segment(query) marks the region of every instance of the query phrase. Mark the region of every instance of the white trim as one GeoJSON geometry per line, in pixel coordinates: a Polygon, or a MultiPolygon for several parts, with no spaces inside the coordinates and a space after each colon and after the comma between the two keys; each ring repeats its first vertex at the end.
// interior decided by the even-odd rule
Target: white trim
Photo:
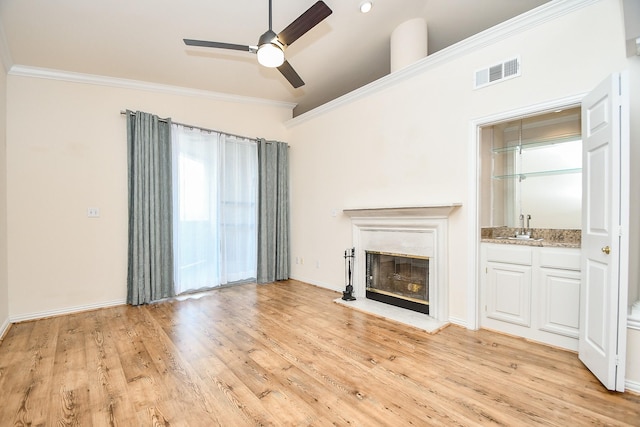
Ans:
{"type": "Polygon", "coordinates": [[[474,330],[480,328],[479,307],[480,286],[479,277],[479,250],[480,238],[478,194],[479,190],[479,183],[478,176],[479,172],[478,161],[480,137],[480,127],[515,118],[557,109],[571,107],[580,105],[585,93],[575,95],[515,109],[471,120],[468,153],[469,153],[468,162],[469,177],[468,188],[469,192],[468,215],[468,256],[469,264],[467,298],[468,328],[474,330]]]}
{"type": "Polygon", "coordinates": [[[450,316],[449,318],[449,322],[452,324],[463,327],[469,329],[468,322],[464,319],[450,316]]]}
{"type": "Polygon", "coordinates": [[[266,99],[228,94],[218,92],[174,86],[127,79],[49,69],[19,65],[12,65],[8,73],[9,75],[56,80],[68,82],[88,84],[161,93],[210,99],[219,101],[249,104],[265,105],[293,110],[297,104],[288,102],[270,100],[266,99]]]}
{"type": "Polygon", "coordinates": [[[289,279],[321,288],[333,291],[341,294],[345,289],[344,285],[341,289],[336,289],[335,283],[328,283],[323,281],[319,281],[301,277],[290,276],[289,279]]]}
{"type": "Polygon", "coordinates": [[[10,323],[16,323],[24,321],[41,319],[51,317],[99,309],[127,304],[125,299],[119,299],[117,300],[107,301],[100,303],[69,307],[64,308],[31,313],[15,316],[10,316],[10,323]]]}
{"type": "Polygon", "coordinates": [[[8,330],[9,327],[11,323],[8,317],[0,327],[0,340],[1,342],[4,338],[5,334],[8,330]]]}
{"type": "Polygon", "coordinates": [[[631,391],[636,393],[640,393],[640,382],[627,379],[625,381],[625,391],[631,391]]]}
{"type": "Polygon", "coordinates": [[[373,82],[285,122],[286,128],[291,128],[352,102],[383,90],[398,83],[422,74],[431,69],[487,46],[507,39],[512,36],[597,2],[601,0],[555,0],[547,3],[537,8],[495,26],[426,57],[402,69],[387,75],[373,82]]]}
{"type": "Polygon", "coordinates": [[[470,146],[468,150],[468,168],[469,172],[468,187],[468,212],[467,216],[468,238],[468,251],[467,256],[468,264],[467,281],[468,285],[467,294],[467,320],[466,324],[468,329],[476,330],[480,327],[478,306],[479,304],[479,240],[478,238],[480,230],[479,223],[479,205],[478,201],[479,183],[479,167],[478,167],[480,136],[480,127],[483,122],[483,119],[471,122],[469,140],[470,146]]]}
{"type": "Polygon", "coordinates": [[[634,318],[628,318],[627,321],[627,328],[629,329],[640,330],[640,319],[634,318]]]}
{"type": "Polygon", "coordinates": [[[351,218],[378,217],[384,218],[393,216],[435,218],[447,218],[453,209],[462,206],[462,203],[448,203],[446,204],[439,204],[420,206],[383,207],[361,208],[347,208],[343,209],[343,213],[351,218]]]}

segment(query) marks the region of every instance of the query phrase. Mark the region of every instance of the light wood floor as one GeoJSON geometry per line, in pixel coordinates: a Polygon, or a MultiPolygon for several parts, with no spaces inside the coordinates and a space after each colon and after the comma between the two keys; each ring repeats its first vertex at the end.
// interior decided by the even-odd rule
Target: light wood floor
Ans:
{"type": "Polygon", "coordinates": [[[0,426],[133,426],[356,425],[360,426],[491,425],[521,426],[526,425],[640,425],[640,395],[607,392],[581,364],[575,354],[486,331],[471,331],[452,325],[434,336],[333,303],[337,293],[298,282],[291,281],[260,286],[246,285],[213,291],[198,299],[164,302],[142,307],[122,306],[12,325],[0,347],[0,426]]]}

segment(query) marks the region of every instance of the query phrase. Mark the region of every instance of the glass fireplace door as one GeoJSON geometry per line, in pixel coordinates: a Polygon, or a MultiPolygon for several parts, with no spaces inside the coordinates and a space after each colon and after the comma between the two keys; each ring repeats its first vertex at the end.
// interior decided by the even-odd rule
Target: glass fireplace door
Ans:
{"type": "Polygon", "coordinates": [[[366,251],[366,297],[372,299],[416,311],[428,314],[429,300],[429,258],[410,255],[394,254],[382,252],[366,251]]]}

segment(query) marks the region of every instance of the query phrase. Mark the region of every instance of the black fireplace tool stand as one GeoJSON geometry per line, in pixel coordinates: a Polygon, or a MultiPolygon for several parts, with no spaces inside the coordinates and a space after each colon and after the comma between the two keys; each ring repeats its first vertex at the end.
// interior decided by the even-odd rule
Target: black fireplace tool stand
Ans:
{"type": "Polygon", "coordinates": [[[352,264],[355,257],[355,247],[350,249],[346,249],[344,253],[345,264],[346,286],[345,290],[343,293],[342,300],[348,301],[352,301],[357,299],[353,296],[352,273],[352,264]]]}

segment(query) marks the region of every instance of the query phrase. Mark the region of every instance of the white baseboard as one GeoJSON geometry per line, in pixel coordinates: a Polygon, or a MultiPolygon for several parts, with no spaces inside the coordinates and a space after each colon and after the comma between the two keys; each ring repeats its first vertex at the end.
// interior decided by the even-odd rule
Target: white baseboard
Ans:
{"type": "Polygon", "coordinates": [[[4,337],[5,333],[7,332],[9,327],[11,323],[9,319],[10,318],[6,318],[2,325],[0,325],[0,340],[1,342],[4,337]]]}
{"type": "Polygon", "coordinates": [[[640,319],[635,317],[629,317],[627,321],[627,328],[631,329],[640,330],[640,319]]]}
{"type": "Polygon", "coordinates": [[[335,284],[331,284],[317,281],[300,277],[290,277],[291,280],[294,280],[312,285],[319,287],[324,288],[338,292],[342,292],[344,289],[344,287],[340,289],[336,288],[335,284]]]}
{"type": "Polygon", "coordinates": [[[456,325],[466,328],[468,328],[468,324],[466,320],[467,319],[462,319],[450,316],[449,318],[449,322],[456,325]]]}
{"type": "Polygon", "coordinates": [[[629,379],[625,380],[625,391],[631,391],[640,394],[640,382],[636,381],[628,380],[629,379]]]}
{"type": "Polygon", "coordinates": [[[10,317],[9,322],[14,323],[25,321],[57,316],[104,308],[126,304],[126,299],[120,299],[119,300],[115,300],[92,304],[62,308],[62,309],[49,310],[40,312],[29,313],[10,317]]]}

